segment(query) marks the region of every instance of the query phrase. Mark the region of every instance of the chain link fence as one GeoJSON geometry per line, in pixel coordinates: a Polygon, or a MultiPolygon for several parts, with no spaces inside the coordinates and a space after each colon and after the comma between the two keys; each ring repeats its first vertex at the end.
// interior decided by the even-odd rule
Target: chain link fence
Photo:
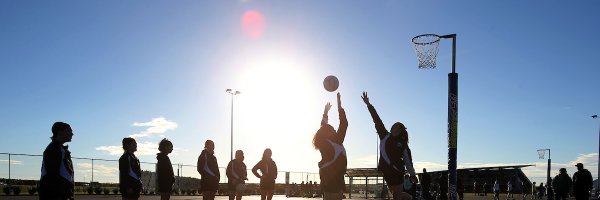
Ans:
{"type": "MultiPolygon", "coordinates": [[[[118,160],[103,159],[72,156],[74,170],[75,188],[75,192],[81,194],[118,194],[118,189],[119,175],[118,160]]],[[[12,188],[12,194],[16,193],[15,188],[22,194],[31,193],[35,189],[40,178],[40,174],[43,156],[41,155],[10,153],[0,153],[0,186],[3,188],[12,188]]],[[[173,168],[176,179],[173,189],[175,193],[188,194],[197,194],[200,187],[200,175],[197,171],[196,165],[181,164],[175,163],[173,168]]],[[[295,183],[299,187],[305,183],[314,183],[316,188],[316,184],[319,180],[319,173],[283,171],[279,171],[276,181],[277,184],[284,184],[288,183],[293,187],[295,183]]],[[[142,172],[142,180],[144,187],[144,191],[148,193],[154,193],[156,181],[155,167],[156,163],[139,161],[142,172]]],[[[256,185],[256,187],[249,187],[250,193],[259,192],[258,187],[259,179],[252,174],[251,169],[247,169],[249,185],[256,185]]],[[[227,183],[226,170],[224,167],[220,167],[220,183],[227,183]]]]}

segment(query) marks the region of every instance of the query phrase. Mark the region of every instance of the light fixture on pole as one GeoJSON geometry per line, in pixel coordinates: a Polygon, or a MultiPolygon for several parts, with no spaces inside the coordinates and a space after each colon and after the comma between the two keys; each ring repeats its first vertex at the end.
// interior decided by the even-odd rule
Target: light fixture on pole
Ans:
{"type": "Polygon", "coordinates": [[[457,200],[457,145],[458,97],[458,75],[455,71],[456,57],[456,34],[443,35],[441,36],[434,34],[425,34],[414,37],[412,40],[418,60],[419,68],[424,69],[436,68],[436,58],[438,51],[438,47],[440,39],[452,39],[452,68],[451,73],[448,73],[448,120],[447,124],[448,144],[448,200],[457,200]]]}
{"type": "Polygon", "coordinates": [[[240,94],[241,94],[241,92],[236,90],[230,89],[226,89],[226,92],[230,94],[231,94],[231,123],[230,128],[231,132],[230,137],[230,160],[233,160],[233,108],[234,96],[240,94]]]}
{"type": "Polygon", "coordinates": [[[539,158],[540,159],[544,159],[545,152],[548,151],[548,157],[547,174],[547,178],[546,185],[550,185],[549,184],[551,180],[550,174],[551,168],[551,153],[550,149],[539,149],[537,150],[539,158]]]}
{"type": "MultiPolygon", "coordinates": [[[[598,157],[598,165],[597,172],[598,180],[600,180],[600,124],[599,126],[599,144],[598,148],[599,152],[598,157]]],[[[597,185],[596,189],[596,192],[600,191],[600,182],[597,182],[596,187],[597,185]]],[[[591,117],[595,119],[599,119],[598,115],[592,115],[591,117]]]]}

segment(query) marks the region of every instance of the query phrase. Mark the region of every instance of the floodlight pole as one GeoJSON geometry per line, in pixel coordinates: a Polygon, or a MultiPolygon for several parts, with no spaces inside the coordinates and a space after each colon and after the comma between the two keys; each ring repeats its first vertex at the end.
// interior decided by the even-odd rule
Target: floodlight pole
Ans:
{"type": "MultiPolygon", "coordinates": [[[[598,175],[598,180],[600,180],[600,124],[599,126],[599,133],[598,131],[599,137],[599,144],[598,148],[599,152],[598,159],[598,166],[597,173],[598,171],[597,177],[598,175]]],[[[600,182],[599,182],[595,185],[597,186],[596,188],[596,192],[597,194],[599,190],[600,192],[600,182]]],[[[592,115],[591,117],[595,119],[600,119],[598,116],[599,115],[592,115]]]]}
{"type": "Polygon", "coordinates": [[[234,98],[235,95],[241,94],[241,92],[236,90],[229,89],[225,89],[227,93],[231,94],[231,121],[230,128],[231,132],[230,137],[230,160],[233,160],[233,120],[234,98]]]}
{"type": "Polygon", "coordinates": [[[457,200],[457,138],[458,130],[457,132],[458,110],[458,75],[456,72],[456,34],[451,34],[440,36],[440,38],[446,38],[444,39],[452,38],[452,71],[448,75],[448,123],[447,125],[448,139],[448,200],[457,200]]]}

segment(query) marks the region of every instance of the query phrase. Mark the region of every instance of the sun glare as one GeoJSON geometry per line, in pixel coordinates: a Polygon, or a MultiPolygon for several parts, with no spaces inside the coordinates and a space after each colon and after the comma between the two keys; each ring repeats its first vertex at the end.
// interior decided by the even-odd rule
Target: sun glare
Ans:
{"type": "MultiPolygon", "coordinates": [[[[293,155],[303,149],[310,152],[312,135],[318,126],[322,110],[317,97],[321,88],[319,80],[315,83],[313,76],[306,69],[307,67],[293,64],[298,62],[297,60],[277,58],[277,56],[272,56],[246,67],[241,79],[241,89],[243,98],[238,98],[237,105],[240,109],[235,112],[240,115],[236,123],[237,129],[240,134],[239,139],[253,146],[246,146],[247,150],[256,151],[254,155],[261,155],[264,148],[269,147],[278,155],[293,155]]],[[[241,147],[245,145],[240,143],[241,147]]]]}

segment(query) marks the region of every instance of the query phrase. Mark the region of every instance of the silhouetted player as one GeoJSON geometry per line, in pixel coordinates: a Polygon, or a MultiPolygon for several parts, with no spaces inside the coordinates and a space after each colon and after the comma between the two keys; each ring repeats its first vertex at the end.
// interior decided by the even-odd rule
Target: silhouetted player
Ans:
{"type": "Polygon", "coordinates": [[[216,157],[214,155],[215,143],[211,140],[206,140],[204,149],[198,158],[197,166],[197,170],[201,175],[201,190],[203,194],[203,200],[214,200],[217,191],[219,186],[220,174],[218,165],[216,157]]]}
{"type": "Polygon", "coordinates": [[[73,193],[74,191],[74,172],[70,152],[67,146],[63,146],[65,142],[70,142],[74,134],[69,124],[62,122],[55,122],[52,127],[52,141],[46,148],[43,154],[43,160],[41,170],[41,176],[39,190],[40,200],[57,200],[74,199],[73,193]]]}
{"type": "Polygon", "coordinates": [[[378,169],[384,173],[384,179],[387,183],[390,191],[392,191],[393,198],[396,200],[401,199],[412,199],[412,197],[407,193],[403,191],[403,175],[407,170],[410,175],[410,179],[412,183],[416,183],[416,177],[412,162],[412,157],[408,143],[408,133],[405,126],[401,122],[396,122],[391,128],[389,132],[386,129],[382,121],[376,111],[374,107],[369,101],[367,92],[363,92],[362,98],[367,106],[372,118],[381,141],[380,146],[380,157],[378,167],[378,169]]]}
{"type": "Polygon", "coordinates": [[[157,185],[158,189],[157,189],[161,196],[161,200],[169,200],[171,195],[173,185],[175,181],[175,178],[172,165],[170,160],[168,154],[172,152],[173,148],[173,143],[166,139],[161,140],[159,144],[158,150],[161,152],[157,154],[157,162],[156,166],[157,180],[158,184],[157,185]]]}
{"type": "Polygon", "coordinates": [[[134,138],[128,137],[122,140],[122,147],[124,151],[123,155],[119,158],[119,187],[121,194],[123,200],[136,200],[140,197],[140,193],[142,188],[140,162],[133,152],[137,151],[137,144],[134,138]]]}
{"type": "Polygon", "coordinates": [[[268,148],[264,150],[262,158],[252,169],[253,174],[260,179],[261,200],[271,200],[273,196],[275,185],[275,181],[278,175],[277,171],[277,167],[276,163],[272,159],[272,150],[268,148]],[[260,175],[258,172],[260,169],[260,175]]]}
{"type": "Polygon", "coordinates": [[[237,150],[235,154],[235,158],[230,161],[226,169],[226,173],[228,180],[229,200],[241,200],[245,187],[245,181],[248,180],[247,175],[247,170],[246,166],[244,162],[244,155],[242,150],[237,150]]]}
{"type": "Polygon", "coordinates": [[[337,97],[338,111],[340,122],[337,133],[332,126],[328,124],[328,112],[331,107],[331,103],[326,104],[321,122],[321,126],[315,134],[313,138],[313,144],[315,148],[320,151],[322,160],[318,164],[322,191],[324,200],[341,200],[343,197],[343,192],[345,184],[344,177],[347,167],[347,160],[345,148],[343,144],[346,134],[348,123],[345,112],[341,105],[341,100],[340,93],[337,93],[337,97]]]}

